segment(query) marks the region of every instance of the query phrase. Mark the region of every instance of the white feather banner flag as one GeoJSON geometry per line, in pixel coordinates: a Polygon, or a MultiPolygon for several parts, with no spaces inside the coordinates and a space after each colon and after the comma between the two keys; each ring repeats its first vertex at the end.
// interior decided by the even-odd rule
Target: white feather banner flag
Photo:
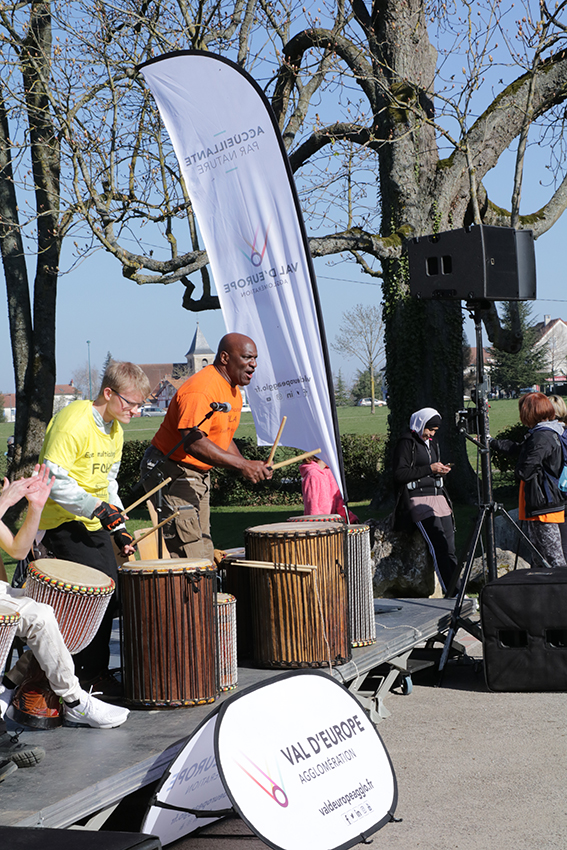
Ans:
{"type": "Polygon", "coordinates": [[[344,489],[335,412],[331,396],[328,360],[312,262],[293,178],[273,112],[257,83],[234,63],[208,52],[186,51],[157,58],[139,67],[154,97],[173,144],[204,241],[228,332],[247,334],[255,341],[259,352],[257,372],[247,390],[260,445],[274,442],[283,415],[288,417],[280,443],[307,451],[321,447],[321,456],[331,468],[340,486],[344,489]]]}

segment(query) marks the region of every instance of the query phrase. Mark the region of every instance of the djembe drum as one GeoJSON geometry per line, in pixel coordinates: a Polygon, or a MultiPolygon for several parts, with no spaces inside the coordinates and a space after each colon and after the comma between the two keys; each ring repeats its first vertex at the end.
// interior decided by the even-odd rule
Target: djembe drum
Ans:
{"type": "Polygon", "coordinates": [[[345,557],[345,525],[341,523],[277,523],[248,528],[244,534],[247,560],[270,562],[278,566],[274,569],[249,569],[250,575],[254,662],[260,666],[281,668],[318,667],[345,663],[351,656],[348,615],[348,596],[345,557]],[[295,565],[313,565],[318,569],[308,572],[298,572],[295,565]]]}
{"type": "Polygon", "coordinates": [[[144,707],[178,708],[214,702],[218,694],[217,671],[217,637],[215,623],[216,572],[210,561],[202,559],[167,559],[126,562],[119,571],[123,615],[122,620],[122,642],[125,696],[130,703],[144,707]]]}
{"type": "MultiPolygon", "coordinates": [[[[99,628],[115,588],[115,583],[110,577],[98,570],[73,562],[60,559],[41,559],[29,564],[24,592],[30,598],[49,605],[53,608],[64,642],[71,653],[76,654],[89,645],[99,628]]],[[[24,679],[15,690],[12,702],[12,719],[34,728],[45,729],[54,728],[63,724],[61,700],[52,690],[36,659],[31,657],[24,679]]]]}
{"type": "Polygon", "coordinates": [[[2,672],[15,637],[20,619],[20,614],[12,610],[7,606],[3,606],[0,600],[0,673],[2,672]]]}
{"type": "Polygon", "coordinates": [[[349,591],[349,611],[352,647],[357,647],[369,645],[376,642],[376,628],[374,606],[373,583],[373,568],[371,556],[370,535],[370,526],[363,524],[355,524],[346,527],[347,541],[347,556],[349,591]]]}
{"type": "Polygon", "coordinates": [[[236,597],[227,593],[217,593],[217,618],[219,653],[219,683],[221,692],[226,692],[236,688],[238,679],[237,664],[236,597]]]}
{"type": "Polygon", "coordinates": [[[54,610],[65,643],[71,654],[76,654],[89,645],[97,632],[115,588],[114,580],[100,571],[77,563],[59,559],[41,559],[29,564],[25,589],[25,595],[38,601],[49,604],[54,610]]]}

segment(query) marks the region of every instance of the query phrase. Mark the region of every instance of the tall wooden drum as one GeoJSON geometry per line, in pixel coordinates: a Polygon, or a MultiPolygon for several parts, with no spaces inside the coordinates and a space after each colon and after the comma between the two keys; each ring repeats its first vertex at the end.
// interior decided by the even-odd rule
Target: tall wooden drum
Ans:
{"type": "Polygon", "coordinates": [[[355,524],[347,527],[347,555],[349,590],[349,609],[352,647],[371,645],[376,641],[376,629],[373,590],[373,568],[371,556],[370,537],[370,526],[363,524],[355,524]]]}
{"type": "Polygon", "coordinates": [[[279,566],[275,569],[250,569],[254,661],[258,666],[280,668],[318,667],[345,663],[351,656],[348,614],[348,597],[345,555],[345,525],[336,523],[276,523],[248,528],[245,534],[246,556],[248,560],[273,562],[279,566]],[[315,565],[317,569],[310,572],[299,572],[293,568],[297,565],[315,565]]]}
{"type": "Polygon", "coordinates": [[[216,572],[207,559],[168,559],[126,562],[119,571],[123,611],[122,626],[123,680],[125,696],[131,704],[147,707],[183,707],[214,702],[218,694],[217,667],[217,639],[215,615],[216,572]]]}

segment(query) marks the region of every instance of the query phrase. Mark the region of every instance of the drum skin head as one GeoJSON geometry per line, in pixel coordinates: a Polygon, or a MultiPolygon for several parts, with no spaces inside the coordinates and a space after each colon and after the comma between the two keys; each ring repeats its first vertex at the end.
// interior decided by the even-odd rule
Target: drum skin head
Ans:
{"type": "Polygon", "coordinates": [[[236,601],[236,597],[231,594],[221,592],[217,592],[217,604],[219,605],[232,603],[236,601]]]}
{"type": "Polygon", "coordinates": [[[5,625],[16,625],[20,618],[19,612],[15,611],[7,606],[3,606],[0,602],[0,624],[5,625]]]}
{"type": "Polygon", "coordinates": [[[113,580],[108,576],[102,572],[93,568],[73,562],[61,559],[40,559],[29,564],[29,567],[33,567],[39,573],[64,584],[77,585],[100,588],[105,588],[109,587],[113,584],[113,580]]]}
{"type": "Polygon", "coordinates": [[[290,536],[298,536],[311,535],[317,532],[330,532],[335,529],[342,531],[346,528],[345,523],[339,522],[317,522],[295,523],[283,522],[281,523],[274,523],[256,526],[246,529],[246,533],[257,534],[284,534],[290,536]]]}
{"type": "Polygon", "coordinates": [[[120,569],[120,573],[141,573],[146,572],[151,573],[156,572],[176,572],[204,570],[211,570],[216,569],[209,559],[187,559],[173,558],[171,559],[163,559],[132,561],[126,562],[120,569]]]}

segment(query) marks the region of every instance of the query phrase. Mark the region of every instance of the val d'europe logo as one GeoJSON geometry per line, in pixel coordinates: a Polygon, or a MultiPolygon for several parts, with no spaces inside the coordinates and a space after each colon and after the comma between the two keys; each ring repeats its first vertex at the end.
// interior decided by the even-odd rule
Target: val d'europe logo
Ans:
{"type": "Polygon", "coordinates": [[[243,241],[245,241],[249,248],[249,252],[242,249],[240,249],[241,251],[254,266],[257,267],[261,265],[267,248],[268,235],[271,222],[269,223],[263,236],[263,243],[260,248],[259,244],[262,239],[260,226],[258,226],[255,232],[253,242],[251,243],[243,237],[243,241]]]}

